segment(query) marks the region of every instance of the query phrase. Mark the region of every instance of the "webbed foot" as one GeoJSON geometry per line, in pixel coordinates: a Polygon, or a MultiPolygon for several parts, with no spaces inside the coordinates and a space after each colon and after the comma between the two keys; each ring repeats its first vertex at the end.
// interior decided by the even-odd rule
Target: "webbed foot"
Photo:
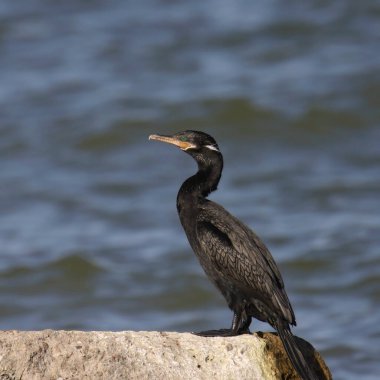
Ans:
{"type": "Polygon", "coordinates": [[[245,329],[240,329],[236,332],[235,332],[231,329],[226,329],[210,330],[199,332],[193,332],[192,334],[199,336],[208,337],[228,337],[240,335],[245,334],[250,334],[250,330],[247,328],[245,329]]]}

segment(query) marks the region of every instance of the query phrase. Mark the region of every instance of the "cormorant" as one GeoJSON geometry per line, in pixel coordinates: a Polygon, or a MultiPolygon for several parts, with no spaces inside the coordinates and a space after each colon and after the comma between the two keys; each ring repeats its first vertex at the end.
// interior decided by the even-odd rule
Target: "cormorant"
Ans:
{"type": "Polygon", "coordinates": [[[204,132],[188,130],[170,136],[151,134],[150,139],[173,144],[192,156],[198,164],[198,172],[186,180],[180,188],[177,198],[177,208],[180,220],[190,244],[207,275],[224,296],[233,314],[231,329],[214,330],[198,333],[204,336],[232,336],[248,332],[252,317],[268,323],[278,332],[287,353],[295,369],[303,380],[318,380],[317,376],[308,365],[291,332],[290,325],[296,325],[295,315],[285,290],[283,279],[271,254],[265,245],[251,229],[218,204],[207,199],[208,194],[217,189],[223,167],[223,158],[215,139],[204,132]]]}

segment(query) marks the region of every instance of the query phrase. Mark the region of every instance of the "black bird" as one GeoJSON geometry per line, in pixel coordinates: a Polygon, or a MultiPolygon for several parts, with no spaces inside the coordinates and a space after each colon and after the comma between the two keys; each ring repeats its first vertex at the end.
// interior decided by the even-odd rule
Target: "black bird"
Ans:
{"type": "Polygon", "coordinates": [[[177,195],[177,208],[181,223],[185,231],[190,244],[207,275],[224,296],[233,314],[231,329],[206,331],[198,334],[205,336],[232,336],[248,332],[252,317],[268,323],[278,332],[287,353],[295,369],[303,380],[317,380],[318,378],[306,362],[290,330],[290,325],[296,325],[295,315],[285,290],[283,279],[273,258],[266,246],[252,230],[218,204],[207,199],[208,194],[217,189],[223,167],[223,157],[214,138],[203,132],[187,130],[170,136],[158,135],[150,135],[149,139],[161,141],[175,145],[193,157],[198,165],[198,172],[183,183],[177,195]]]}

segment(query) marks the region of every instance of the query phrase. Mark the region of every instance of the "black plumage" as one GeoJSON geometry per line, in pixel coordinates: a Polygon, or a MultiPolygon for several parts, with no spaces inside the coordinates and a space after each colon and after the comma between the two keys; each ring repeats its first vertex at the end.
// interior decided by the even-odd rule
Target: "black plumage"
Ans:
{"type": "Polygon", "coordinates": [[[290,325],[296,325],[295,315],[285,290],[283,279],[273,258],[266,246],[252,230],[218,204],[207,199],[208,194],[217,189],[223,167],[223,157],[215,140],[207,134],[199,131],[183,131],[170,136],[152,135],[148,138],[173,144],[192,156],[198,164],[198,171],[181,185],[177,198],[177,208],[181,222],[190,244],[207,275],[223,295],[234,314],[231,329],[217,330],[199,333],[206,336],[223,335],[236,335],[248,332],[252,317],[268,323],[278,332],[293,366],[304,380],[315,380],[317,377],[306,362],[290,330],[290,325]]]}

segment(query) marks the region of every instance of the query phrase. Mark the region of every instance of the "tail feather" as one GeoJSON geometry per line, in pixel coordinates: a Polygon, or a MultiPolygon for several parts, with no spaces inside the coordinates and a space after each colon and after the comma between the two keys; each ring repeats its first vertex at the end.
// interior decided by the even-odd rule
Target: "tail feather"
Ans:
{"type": "Polygon", "coordinates": [[[295,339],[288,326],[284,326],[283,324],[279,324],[276,329],[280,337],[289,358],[292,364],[299,375],[303,380],[319,380],[319,377],[315,373],[310,367],[306,361],[295,340],[295,339]]]}

